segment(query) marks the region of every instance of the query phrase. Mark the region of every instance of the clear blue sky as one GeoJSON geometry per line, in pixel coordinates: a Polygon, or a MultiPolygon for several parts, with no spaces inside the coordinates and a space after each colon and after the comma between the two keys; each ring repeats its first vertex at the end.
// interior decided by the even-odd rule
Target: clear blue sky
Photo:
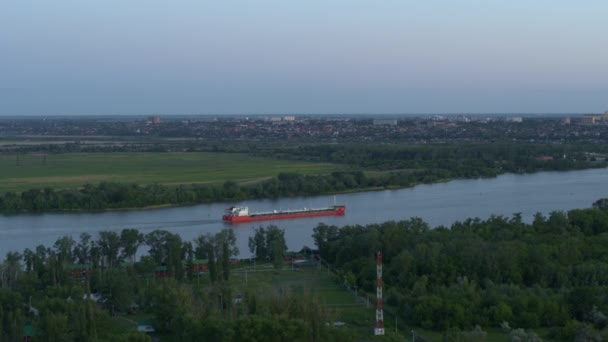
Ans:
{"type": "Polygon", "coordinates": [[[426,0],[420,1],[398,0],[241,0],[194,1],[120,0],[8,0],[0,2],[0,115],[177,114],[267,113],[345,113],[600,112],[608,109],[608,0],[426,0]]]}

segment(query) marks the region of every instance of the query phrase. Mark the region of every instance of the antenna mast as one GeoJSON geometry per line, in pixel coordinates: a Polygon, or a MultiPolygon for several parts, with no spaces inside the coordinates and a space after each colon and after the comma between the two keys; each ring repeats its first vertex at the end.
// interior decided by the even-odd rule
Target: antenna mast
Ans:
{"type": "Polygon", "coordinates": [[[382,272],[382,254],[379,250],[377,253],[377,293],[376,316],[376,324],[374,332],[374,336],[384,336],[383,308],[382,287],[383,287],[382,272]]]}

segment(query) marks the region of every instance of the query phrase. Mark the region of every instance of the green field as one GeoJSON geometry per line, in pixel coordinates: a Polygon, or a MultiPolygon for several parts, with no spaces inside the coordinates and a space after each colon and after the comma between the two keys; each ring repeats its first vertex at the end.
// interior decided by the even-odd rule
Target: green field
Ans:
{"type": "MultiPolygon", "coordinates": [[[[318,298],[319,302],[325,306],[334,322],[343,322],[349,327],[355,330],[360,337],[366,340],[383,340],[383,338],[376,338],[372,335],[375,322],[375,297],[366,298],[362,296],[357,296],[334,281],[334,275],[323,268],[312,268],[295,270],[288,267],[278,271],[274,270],[270,264],[255,267],[249,267],[233,270],[231,284],[232,282],[236,293],[254,289],[258,291],[277,292],[288,290],[297,293],[309,292],[318,298]]],[[[394,337],[403,336],[395,333],[395,325],[394,316],[387,314],[385,323],[388,335],[394,337]]],[[[401,321],[401,333],[406,326],[401,321]]]]}
{"type": "Polygon", "coordinates": [[[339,169],[338,165],[323,163],[314,163],[280,160],[269,158],[255,157],[244,154],[219,153],[75,153],[73,154],[22,154],[18,155],[12,154],[0,155],[0,192],[13,191],[21,191],[33,188],[75,188],[87,183],[96,183],[104,181],[146,184],[157,183],[161,184],[210,183],[231,180],[238,182],[252,182],[276,175],[281,172],[296,172],[308,174],[319,174],[331,172],[339,169]]]}

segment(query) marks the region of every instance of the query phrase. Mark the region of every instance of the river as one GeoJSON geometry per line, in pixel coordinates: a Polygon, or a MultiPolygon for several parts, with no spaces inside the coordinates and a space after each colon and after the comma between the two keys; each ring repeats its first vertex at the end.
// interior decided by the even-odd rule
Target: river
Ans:
{"type": "MultiPolygon", "coordinates": [[[[225,224],[220,219],[224,209],[232,203],[205,204],[185,207],[93,213],[63,213],[14,215],[0,216],[0,259],[9,251],[22,251],[40,244],[50,246],[61,236],[70,235],[77,241],[82,232],[95,233],[102,230],[119,231],[124,228],[136,228],[145,234],[159,228],[180,234],[183,239],[190,240],[201,234],[217,232],[226,227],[235,230],[241,258],[251,255],[247,246],[248,238],[257,226],[272,224],[284,229],[289,250],[299,250],[303,245],[314,246],[311,235],[314,227],[320,222],[340,226],[345,225],[378,223],[390,220],[401,220],[416,216],[422,218],[432,226],[443,225],[448,226],[455,221],[473,217],[486,218],[493,214],[510,216],[514,213],[521,213],[524,220],[530,222],[535,212],[546,214],[553,210],[565,210],[590,207],[598,198],[608,197],[608,168],[578,171],[558,172],[545,172],[521,175],[508,174],[486,179],[456,180],[437,184],[421,185],[411,188],[336,195],[336,203],[347,205],[345,217],[318,217],[240,224],[225,224]]],[[[334,196],[317,196],[245,201],[237,204],[248,206],[251,211],[268,211],[276,209],[295,209],[305,207],[324,207],[334,203],[334,196]]]]}

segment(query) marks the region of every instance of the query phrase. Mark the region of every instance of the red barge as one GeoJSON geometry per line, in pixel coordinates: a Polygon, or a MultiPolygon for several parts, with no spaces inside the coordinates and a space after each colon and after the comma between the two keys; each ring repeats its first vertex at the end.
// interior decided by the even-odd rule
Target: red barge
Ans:
{"type": "Polygon", "coordinates": [[[285,210],[266,212],[250,213],[248,207],[240,207],[234,206],[227,209],[222,217],[223,222],[238,223],[242,223],[255,221],[270,220],[285,219],[309,217],[328,216],[340,216],[344,215],[346,209],[344,205],[335,205],[330,207],[320,208],[307,208],[292,210],[285,210]]]}

